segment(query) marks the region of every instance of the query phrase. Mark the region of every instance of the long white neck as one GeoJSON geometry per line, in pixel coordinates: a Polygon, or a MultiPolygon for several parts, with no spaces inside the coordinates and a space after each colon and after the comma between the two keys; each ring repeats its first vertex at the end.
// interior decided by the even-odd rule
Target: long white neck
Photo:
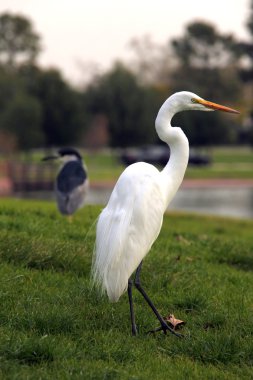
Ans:
{"type": "Polygon", "coordinates": [[[160,174],[165,188],[165,194],[167,206],[176,193],[184,177],[189,158],[189,145],[188,140],[181,128],[171,126],[171,119],[176,113],[182,110],[178,105],[172,102],[171,102],[170,97],[162,106],[156,118],[155,125],[157,133],[160,139],[168,144],[170,149],[170,159],[160,174]]]}

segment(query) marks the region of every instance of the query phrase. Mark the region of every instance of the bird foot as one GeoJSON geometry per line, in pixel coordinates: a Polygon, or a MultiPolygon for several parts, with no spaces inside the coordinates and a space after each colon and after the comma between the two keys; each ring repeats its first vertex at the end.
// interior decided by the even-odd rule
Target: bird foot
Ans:
{"type": "Polygon", "coordinates": [[[178,337],[182,338],[185,336],[176,332],[175,331],[175,330],[170,327],[165,323],[166,324],[163,324],[159,327],[153,330],[150,330],[146,333],[148,334],[152,334],[153,332],[153,334],[159,331],[163,331],[166,336],[167,332],[168,331],[174,335],[178,337]]]}

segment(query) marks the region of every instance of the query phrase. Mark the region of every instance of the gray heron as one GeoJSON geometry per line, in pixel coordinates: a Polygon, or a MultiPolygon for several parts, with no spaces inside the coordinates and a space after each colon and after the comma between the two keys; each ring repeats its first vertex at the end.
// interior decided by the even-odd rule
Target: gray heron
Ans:
{"type": "Polygon", "coordinates": [[[58,173],[55,183],[55,191],[58,208],[61,214],[70,216],[73,214],[84,205],[86,195],[88,190],[89,184],[87,172],[87,169],[83,162],[80,153],[76,149],[72,148],[62,148],[58,150],[57,155],[53,155],[49,156],[43,158],[43,161],[54,159],[59,159],[62,161],[62,165],[58,173]]]}

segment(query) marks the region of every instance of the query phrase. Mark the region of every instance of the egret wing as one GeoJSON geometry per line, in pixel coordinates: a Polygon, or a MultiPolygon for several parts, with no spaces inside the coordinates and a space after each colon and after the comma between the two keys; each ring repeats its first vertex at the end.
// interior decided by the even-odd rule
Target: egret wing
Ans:
{"type": "Polygon", "coordinates": [[[153,243],[156,239],[160,231],[162,223],[164,210],[164,200],[159,181],[159,172],[151,165],[143,163],[139,163],[130,166],[123,172],[116,185],[112,193],[108,204],[99,217],[97,225],[97,231],[94,262],[93,263],[93,272],[95,281],[101,285],[103,290],[106,290],[110,300],[117,301],[121,294],[126,290],[129,278],[150,249],[153,243]]]}

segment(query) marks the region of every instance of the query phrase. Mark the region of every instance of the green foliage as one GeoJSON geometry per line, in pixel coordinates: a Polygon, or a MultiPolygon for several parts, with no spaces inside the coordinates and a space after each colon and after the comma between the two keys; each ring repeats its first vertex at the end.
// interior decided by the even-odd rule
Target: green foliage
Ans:
{"type": "MultiPolygon", "coordinates": [[[[206,99],[229,104],[238,102],[241,97],[241,80],[238,76],[238,62],[236,58],[243,54],[242,44],[238,43],[231,34],[222,34],[211,24],[203,22],[193,22],[187,26],[182,36],[172,40],[167,46],[156,46],[148,37],[140,43],[136,40],[132,43],[137,57],[137,62],[130,69],[121,63],[115,64],[113,68],[99,77],[93,78],[87,88],[79,91],[72,88],[63,78],[57,69],[44,70],[36,66],[35,59],[40,50],[40,37],[34,32],[32,23],[24,16],[10,14],[5,12],[0,17],[0,135],[13,140],[15,136],[18,147],[25,149],[43,144],[50,146],[70,145],[82,141],[89,127],[92,129],[97,116],[101,115],[108,120],[108,127],[110,146],[117,147],[134,146],[155,143],[157,139],[154,123],[159,108],[164,100],[174,91],[187,90],[195,92],[206,99]],[[153,54],[144,54],[151,49],[153,54]]],[[[177,119],[185,129],[193,146],[236,143],[236,121],[223,118],[221,114],[205,115],[198,113],[187,113],[187,117],[180,115],[177,119]]],[[[249,49],[246,54],[250,55],[252,48],[249,49]]]]}
{"type": "Polygon", "coordinates": [[[38,146],[42,146],[44,142],[43,138],[43,134],[41,129],[42,119],[42,114],[41,105],[34,97],[24,94],[17,94],[12,100],[8,102],[7,106],[2,115],[2,128],[7,131],[15,135],[17,142],[18,146],[24,149],[32,148],[38,146]]]}
{"type": "Polygon", "coordinates": [[[0,15],[0,60],[10,68],[14,68],[21,62],[33,62],[40,50],[39,37],[34,31],[31,22],[27,18],[20,15],[13,15],[7,12],[0,15]]]}
{"type": "Polygon", "coordinates": [[[110,145],[123,147],[131,145],[138,145],[153,142],[156,138],[154,127],[154,122],[158,108],[157,101],[156,92],[150,88],[146,88],[138,84],[137,79],[132,73],[121,64],[117,64],[112,70],[103,76],[93,85],[88,88],[85,94],[86,109],[91,115],[94,114],[104,113],[108,117],[111,140],[110,145]]]}
{"type": "Polygon", "coordinates": [[[235,40],[231,34],[227,35],[220,34],[213,25],[206,22],[193,22],[187,25],[184,36],[180,38],[171,40],[171,42],[177,57],[180,60],[180,64],[193,67],[204,68],[214,68],[226,67],[232,64],[235,58],[234,50],[235,40]]]}
{"type": "Polygon", "coordinates": [[[251,12],[249,18],[247,22],[247,26],[251,34],[253,35],[253,4],[252,0],[250,2],[250,10],[251,12]]]}
{"type": "Polygon", "coordinates": [[[109,304],[107,299],[100,297],[90,285],[90,270],[95,232],[95,221],[100,210],[96,207],[87,206],[75,215],[72,225],[58,213],[53,203],[15,200],[0,200],[0,272],[1,284],[0,297],[1,301],[0,320],[0,377],[6,379],[70,379],[162,379],[249,379],[252,373],[252,335],[253,321],[252,316],[253,272],[252,251],[253,247],[252,222],[181,214],[166,214],[160,236],[144,262],[142,278],[144,286],[163,315],[173,312],[177,317],[186,321],[183,331],[185,339],[178,339],[170,335],[146,335],[146,331],[157,326],[156,319],[136,290],[134,296],[139,334],[135,339],[130,335],[129,307],[126,294],[115,304],[109,304]]]}
{"type": "Polygon", "coordinates": [[[44,71],[34,66],[24,65],[16,72],[11,73],[2,67],[0,70],[0,129],[7,131],[15,136],[19,149],[26,149],[44,145],[66,145],[76,143],[85,129],[85,116],[83,113],[80,93],[72,89],[63,79],[60,73],[56,70],[52,70],[44,71]]]}
{"type": "Polygon", "coordinates": [[[215,27],[211,24],[203,22],[192,22],[187,26],[183,37],[171,41],[173,51],[179,62],[179,66],[176,70],[180,72],[180,77],[176,84],[176,88],[185,84],[187,89],[191,87],[196,89],[194,91],[201,93],[203,97],[211,99],[216,98],[217,101],[224,101],[228,96],[230,101],[238,99],[240,84],[235,67],[235,61],[237,57],[235,46],[237,42],[232,35],[224,35],[218,32],[215,27]]]}
{"type": "MultiPolygon", "coordinates": [[[[247,22],[247,26],[250,34],[250,38],[246,41],[242,41],[238,43],[238,50],[243,58],[247,60],[247,66],[242,66],[239,71],[240,73],[240,77],[243,83],[247,83],[247,84],[252,86],[253,78],[253,3],[251,0],[250,5],[250,11],[249,16],[247,22]]],[[[252,98],[250,95],[247,99],[248,116],[251,118],[251,122],[252,125],[252,120],[253,110],[252,98]]],[[[249,144],[253,145],[253,127],[251,125],[251,129],[247,132],[246,138],[249,144]]]]}
{"type": "Polygon", "coordinates": [[[209,112],[211,113],[203,112],[185,112],[183,113],[177,114],[173,120],[173,125],[177,125],[182,127],[188,138],[191,146],[207,146],[211,144],[216,145],[226,145],[235,142],[236,139],[234,122],[231,117],[227,117],[227,115],[221,115],[217,112],[209,112]]]}
{"type": "MultiPolygon", "coordinates": [[[[218,102],[236,101],[240,93],[240,81],[234,64],[236,56],[236,52],[235,48],[236,42],[231,35],[224,35],[219,33],[212,24],[201,22],[194,22],[189,24],[186,28],[185,34],[180,38],[171,41],[174,52],[179,61],[179,65],[176,69],[172,82],[173,91],[177,91],[182,89],[195,92],[204,98],[218,102]]],[[[234,143],[236,140],[236,122],[231,118],[228,122],[228,118],[220,113],[207,114],[197,113],[187,113],[187,116],[183,115],[178,115],[177,120],[180,120],[180,125],[184,126],[187,134],[192,145],[197,146],[205,145],[234,143]]]]}
{"type": "Polygon", "coordinates": [[[48,145],[66,145],[75,143],[80,136],[82,130],[84,130],[83,114],[81,108],[81,95],[67,84],[62,77],[61,73],[57,70],[45,70],[43,71],[35,67],[27,66],[20,69],[20,73],[24,81],[27,91],[40,102],[42,109],[42,128],[47,146],[48,145]]]}
{"type": "Polygon", "coordinates": [[[44,143],[43,134],[41,129],[42,119],[42,113],[41,106],[37,99],[27,93],[21,79],[18,75],[9,72],[2,68],[0,71],[0,129],[15,137],[16,143],[19,148],[28,149],[36,146],[40,146],[44,143]]]}
{"type": "Polygon", "coordinates": [[[18,148],[26,149],[43,145],[65,145],[75,143],[80,137],[85,125],[84,121],[85,117],[82,110],[81,97],[78,91],[72,89],[64,80],[58,70],[43,70],[35,66],[35,59],[40,49],[39,36],[34,32],[30,20],[22,16],[3,13],[0,18],[0,129],[15,137],[18,148]]]}

